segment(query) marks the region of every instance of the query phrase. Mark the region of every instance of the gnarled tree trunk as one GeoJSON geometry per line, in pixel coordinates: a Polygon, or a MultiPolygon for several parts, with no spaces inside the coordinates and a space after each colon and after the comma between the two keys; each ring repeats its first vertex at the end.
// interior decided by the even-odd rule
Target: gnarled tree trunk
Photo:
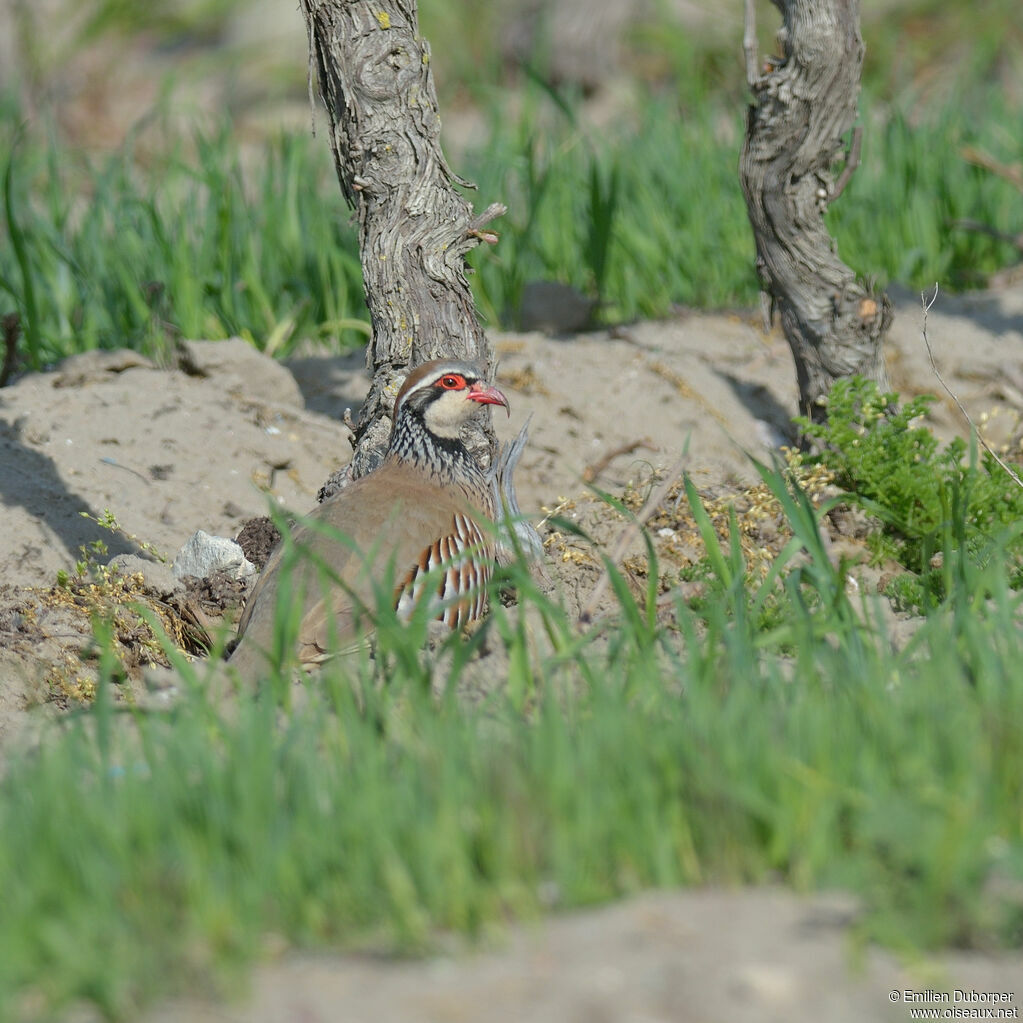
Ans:
{"type": "MultiPolygon", "coordinates": [[[[491,355],[464,272],[464,255],[481,240],[496,240],[482,228],[506,209],[494,203],[479,217],[453,185],[458,180],[446,163],[439,142],[440,125],[428,44],[419,34],[415,0],[300,0],[309,33],[311,63],[315,61],[319,86],[331,123],[330,140],[342,192],[357,214],[365,292],[374,328],[366,362],[373,373],[372,387],[355,426],[355,450],[348,478],[362,476],[378,463],[388,440],[393,402],[407,366],[438,357],[470,359],[490,368],[491,355]]],[[[494,454],[494,437],[488,415],[466,442],[485,465],[494,454]]]]}
{"type": "Polygon", "coordinates": [[[832,167],[844,150],[843,138],[852,128],[856,118],[863,50],[859,29],[859,0],[771,0],[784,16],[779,36],[784,57],[770,60],[762,75],[757,64],[753,0],[746,0],[745,45],[748,83],[754,93],[740,163],[740,176],[756,243],[758,276],[780,318],[796,364],[801,410],[817,421],[826,417],[826,398],[836,379],[857,373],[875,381],[882,390],[888,389],[882,346],[893,313],[887,295],[869,292],[840,258],[822,220],[829,206],[841,194],[858,161],[859,133],[855,132],[840,176],[835,180],[832,167]]]}

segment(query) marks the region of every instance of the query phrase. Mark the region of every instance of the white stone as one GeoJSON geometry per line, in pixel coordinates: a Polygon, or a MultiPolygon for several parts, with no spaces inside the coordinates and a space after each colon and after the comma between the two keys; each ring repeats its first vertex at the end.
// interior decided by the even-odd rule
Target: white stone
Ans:
{"type": "Polygon", "coordinates": [[[255,566],[247,560],[241,547],[232,539],[214,536],[199,529],[189,540],[174,559],[173,574],[180,579],[189,576],[206,578],[218,571],[223,571],[233,578],[240,579],[253,575],[256,571],[255,566]]]}

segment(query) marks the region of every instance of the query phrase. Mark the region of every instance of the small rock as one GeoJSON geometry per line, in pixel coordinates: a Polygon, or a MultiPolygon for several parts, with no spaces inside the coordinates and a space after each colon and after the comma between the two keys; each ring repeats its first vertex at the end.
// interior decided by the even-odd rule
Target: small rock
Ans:
{"type": "Polygon", "coordinates": [[[205,578],[221,571],[232,578],[242,579],[254,574],[257,570],[246,558],[240,545],[232,539],[213,536],[199,529],[189,540],[174,559],[173,574],[178,580],[190,576],[205,578]]]}
{"type": "Polygon", "coordinates": [[[123,577],[138,573],[143,576],[145,587],[163,599],[183,589],[182,583],[176,578],[170,567],[163,563],[152,561],[132,554],[120,554],[108,561],[108,568],[123,577]]]}

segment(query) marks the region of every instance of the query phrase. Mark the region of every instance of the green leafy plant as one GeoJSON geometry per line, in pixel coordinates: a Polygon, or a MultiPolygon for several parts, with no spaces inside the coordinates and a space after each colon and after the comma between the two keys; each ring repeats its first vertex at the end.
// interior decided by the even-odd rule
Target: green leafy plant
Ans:
{"type": "MultiPolygon", "coordinates": [[[[1023,492],[988,453],[957,438],[943,447],[931,431],[919,423],[934,399],[920,395],[900,406],[897,393],[881,393],[874,383],[856,377],[837,382],[828,399],[828,421],[819,424],[799,419],[804,435],[815,443],[818,453],[811,457],[825,462],[849,501],[857,504],[877,519],[880,527],[870,540],[876,558],[893,557],[917,577],[916,595],[905,579],[898,584],[900,603],[911,606],[942,597],[948,592],[948,566],[943,551],[959,551],[975,561],[984,561],[997,537],[1023,517],[1023,492]]],[[[1017,539],[1007,547],[1012,585],[1023,585],[1023,544],[1017,539]]]]}
{"type": "Polygon", "coordinates": [[[141,539],[136,535],[125,529],[116,516],[109,508],[105,508],[100,516],[94,516],[87,512],[80,512],[81,516],[95,522],[99,527],[114,533],[118,533],[159,562],[164,563],[169,562],[169,557],[163,553],[152,543],[141,539]]]}

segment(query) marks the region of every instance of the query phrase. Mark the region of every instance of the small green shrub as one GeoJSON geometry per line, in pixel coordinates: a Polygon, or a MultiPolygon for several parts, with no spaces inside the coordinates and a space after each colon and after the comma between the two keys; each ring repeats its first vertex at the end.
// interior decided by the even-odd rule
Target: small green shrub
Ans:
{"type": "MultiPolygon", "coordinates": [[[[814,459],[825,462],[850,499],[879,520],[879,530],[870,540],[875,559],[894,558],[918,577],[915,588],[906,580],[900,581],[899,600],[904,605],[922,604],[932,597],[941,599],[947,591],[949,566],[941,551],[957,551],[977,564],[985,559],[995,537],[1023,518],[1023,493],[989,454],[957,438],[944,447],[926,427],[918,424],[934,400],[929,396],[918,396],[899,407],[897,393],[881,393],[874,383],[856,377],[836,383],[828,399],[828,422],[819,424],[799,419],[804,434],[820,448],[814,459]]],[[[1013,587],[1023,584],[1023,539],[1018,538],[1005,547],[1012,557],[1009,578],[1013,587]]]]}

